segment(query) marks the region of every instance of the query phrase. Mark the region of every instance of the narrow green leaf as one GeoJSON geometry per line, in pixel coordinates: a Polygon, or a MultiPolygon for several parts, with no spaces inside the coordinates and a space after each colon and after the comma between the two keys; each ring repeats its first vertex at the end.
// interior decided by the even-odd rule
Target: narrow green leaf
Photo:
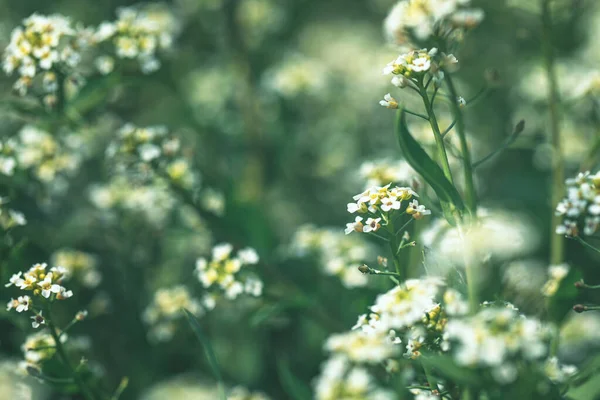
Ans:
{"type": "Polygon", "coordinates": [[[455,225],[455,211],[463,212],[464,206],[461,196],[456,189],[445,176],[442,170],[435,161],[433,161],[425,151],[413,137],[410,133],[406,123],[406,114],[404,110],[399,110],[397,118],[396,131],[399,144],[404,156],[407,161],[424,179],[433,189],[439,198],[445,217],[451,224],[455,225]]]}
{"type": "Polygon", "coordinates": [[[299,379],[293,374],[289,366],[289,362],[283,357],[277,357],[277,369],[281,384],[286,393],[294,400],[310,400],[312,397],[311,390],[299,379]]]}
{"type": "Polygon", "coordinates": [[[226,398],[223,380],[221,375],[216,356],[209,340],[204,335],[197,319],[193,314],[186,309],[183,309],[188,322],[203,348],[204,352],[218,384],[219,394],[221,400],[226,400],[226,398]]]}

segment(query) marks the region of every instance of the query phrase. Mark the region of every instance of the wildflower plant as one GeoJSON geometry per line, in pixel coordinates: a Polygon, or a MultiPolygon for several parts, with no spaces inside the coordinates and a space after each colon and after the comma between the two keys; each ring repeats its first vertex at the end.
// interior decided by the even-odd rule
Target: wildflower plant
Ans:
{"type": "MultiPolygon", "coordinates": [[[[565,258],[564,236],[577,241],[596,257],[600,250],[594,243],[600,226],[600,175],[584,172],[564,182],[560,110],[588,114],[590,109],[561,107],[559,78],[588,101],[597,94],[597,73],[572,83],[579,69],[557,74],[553,50],[567,51],[550,39],[558,36],[550,0],[539,0],[540,37],[520,30],[513,39],[520,46],[530,35],[542,43],[549,123],[546,160],[552,183],[547,210],[553,212],[548,260],[542,259],[538,221],[526,217],[532,198],[547,197],[537,186],[522,191],[516,182],[478,175],[491,160],[518,141],[520,163],[542,135],[523,139],[524,119],[495,144],[490,133],[506,128],[487,120],[502,119],[515,104],[501,93],[486,113],[475,106],[499,81],[497,70],[487,70],[482,89],[471,94],[479,66],[506,58],[503,46],[488,46],[500,55],[479,57],[496,24],[486,22],[484,10],[500,17],[531,15],[510,11],[514,5],[464,0],[398,0],[383,23],[393,54],[379,44],[379,35],[368,23],[296,24],[292,17],[305,14],[295,2],[207,0],[135,5],[108,11],[88,26],[66,15],[35,13],[15,24],[1,62],[15,92],[0,107],[6,115],[0,146],[0,224],[4,236],[0,252],[0,278],[7,280],[6,321],[26,331],[13,353],[23,352],[22,371],[67,397],[101,400],[169,398],[261,399],[265,398],[471,400],[511,398],[597,398],[597,360],[576,353],[565,339],[566,311],[581,296],[573,311],[598,311],[597,286],[584,282],[578,263],[589,254],[565,258]],[[72,333],[88,327],[105,368],[87,360],[92,341],[72,333]],[[16,266],[42,254],[52,262],[15,272],[16,266]],[[390,112],[395,112],[393,135],[380,136],[390,112]],[[503,194],[515,210],[495,210],[503,194]],[[482,24],[481,38],[468,34],[482,24]],[[339,54],[354,61],[341,64],[339,54]],[[165,375],[169,383],[151,381],[165,375]]],[[[368,5],[346,4],[337,11],[377,9],[386,2],[375,1],[368,5]]],[[[598,141],[579,170],[592,169],[600,148],[598,141]]],[[[16,336],[11,329],[0,332],[2,349],[10,348],[16,336]]],[[[593,122],[597,122],[597,104],[591,103],[593,122]]]]}
{"type": "Polygon", "coordinates": [[[46,263],[37,263],[27,270],[13,275],[5,286],[18,289],[18,296],[10,300],[7,305],[7,311],[30,314],[31,327],[39,331],[28,337],[23,345],[25,360],[24,369],[30,374],[40,379],[52,382],[57,378],[44,374],[44,364],[56,356],[68,371],[70,376],[68,382],[75,384],[86,398],[93,399],[94,395],[90,386],[89,377],[84,379],[85,363],[74,367],[70,357],[65,350],[64,345],[68,339],[68,331],[75,325],[87,317],[87,311],[81,311],[76,313],[69,324],[62,328],[58,327],[54,315],[56,304],[69,299],[73,296],[73,292],[62,285],[69,279],[69,273],[64,267],[58,266],[49,268],[46,263]]]}

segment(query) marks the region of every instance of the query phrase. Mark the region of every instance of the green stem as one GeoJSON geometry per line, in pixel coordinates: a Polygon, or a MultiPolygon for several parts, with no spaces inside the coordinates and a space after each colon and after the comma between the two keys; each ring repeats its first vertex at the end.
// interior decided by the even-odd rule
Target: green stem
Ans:
{"type": "Polygon", "coordinates": [[[52,337],[55,342],[56,349],[59,356],[62,362],[66,367],[76,383],[80,390],[82,395],[88,400],[95,400],[96,398],[91,390],[84,381],[78,374],[75,370],[70,362],[68,357],[60,340],[60,336],[55,325],[54,324],[51,319],[50,312],[50,306],[47,309],[47,319],[46,319],[49,330],[52,337]]]}
{"type": "Polygon", "coordinates": [[[419,82],[418,87],[419,91],[429,118],[430,125],[434,134],[438,154],[445,176],[452,184],[454,183],[450,167],[448,158],[443,139],[435,113],[433,109],[433,106],[429,99],[427,91],[423,85],[419,82]]]}
{"type": "Polygon", "coordinates": [[[550,6],[550,0],[541,0],[542,40],[544,59],[544,64],[549,85],[548,92],[548,103],[550,118],[550,124],[551,142],[554,152],[552,171],[551,194],[552,220],[550,234],[551,240],[550,247],[551,251],[550,256],[550,264],[560,264],[564,258],[564,238],[560,235],[555,234],[556,228],[561,222],[561,217],[554,214],[555,207],[560,201],[563,195],[564,189],[564,166],[561,145],[559,114],[559,107],[560,103],[552,43],[552,18],[550,6]]]}
{"type": "MultiPolygon", "coordinates": [[[[575,239],[580,243],[586,247],[596,252],[600,253],[600,249],[597,248],[580,237],[578,236],[574,237],[574,239],[575,239]]],[[[557,236],[561,236],[559,235],[554,235],[557,236]]]]}
{"type": "Polygon", "coordinates": [[[451,107],[456,123],[456,130],[459,138],[463,163],[463,170],[465,182],[465,199],[467,207],[472,215],[476,215],[477,203],[477,198],[474,184],[473,171],[471,157],[466,136],[466,130],[462,111],[457,101],[458,95],[455,86],[449,73],[445,73],[445,79],[451,99],[451,107]]]}
{"type": "Polygon", "coordinates": [[[402,279],[406,280],[406,271],[402,267],[402,265],[398,257],[398,251],[397,253],[398,248],[397,237],[395,233],[394,222],[390,219],[386,227],[390,235],[389,245],[392,255],[392,260],[393,260],[396,272],[402,279]]]}
{"type": "Polygon", "coordinates": [[[470,249],[467,244],[462,225],[459,223],[457,227],[459,235],[463,244],[463,253],[466,275],[468,296],[469,310],[471,314],[475,314],[479,308],[479,304],[477,284],[477,274],[476,267],[471,260],[470,249]]]}

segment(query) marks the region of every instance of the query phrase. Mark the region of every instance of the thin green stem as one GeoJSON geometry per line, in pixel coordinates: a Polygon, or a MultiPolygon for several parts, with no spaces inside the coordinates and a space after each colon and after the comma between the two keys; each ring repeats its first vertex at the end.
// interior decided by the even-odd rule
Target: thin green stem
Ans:
{"type": "MultiPolygon", "coordinates": [[[[583,245],[588,248],[595,251],[596,252],[600,253],[600,249],[594,246],[580,237],[581,236],[576,236],[573,238],[583,245]]],[[[557,235],[555,236],[559,236],[561,235],[557,235]]]]}
{"type": "Polygon", "coordinates": [[[433,109],[433,106],[429,99],[428,94],[422,83],[418,84],[419,91],[429,118],[430,125],[434,134],[438,155],[445,176],[452,184],[454,183],[449,163],[448,157],[435,113],[433,109]]]}
{"type": "Polygon", "coordinates": [[[371,268],[370,267],[366,273],[371,275],[375,275],[392,276],[400,279],[404,279],[405,278],[398,273],[386,271],[382,271],[375,269],[371,268]]]}
{"type": "Polygon", "coordinates": [[[463,163],[463,169],[465,184],[465,199],[466,205],[472,215],[476,215],[477,203],[477,197],[475,189],[473,171],[471,157],[466,136],[466,130],[462,111],[457,101],[458,95],[455,86],[449,73],[446,72],[445,76],[445,80],[451,99],[451,107],[456,123],[456,129],[459,139],[463,163]]]}
{"type": "Polygon", "coordinates": [[[455,125],[457,121],[455,119],[442,133],[442,137],[445,138],[446,136],[452,129],[455,125]]]}
{"type": "Polygon", "coordinates": [[[552,17],[550,4],[550,0],[541,0],[542,42],[545,69],[547,78],[549,83],[548,92],[548,103],[550,118],[550,126],[551,142],[554,152],[552,168],[551,195],[551,203],[552,221],[550,231],[551,235],[550,252],[550,260],[551,264],[560,264],[564,258],[564,238],[560,235],[555,234],[556,228],[561,222],[561,217],[556,215],[554,211],[563,196],[565,175],[561,144],[560,123],[560,117],[559,113],[560,101],[558,91],[558,87],[552,43],[552,17]]]}
{"type": "Polygon", "coordinates": [[[94,394],[91,389],[87,386],[85,382],[79,375],[73,367],[68,357],[60,340],[60,335],[50,316],[50,306],[47,309],[47,325],[49,329],[51,335],[55,343],[56,349],[59,356],[62,362],[66,367],[76,383],[80,390],[82,395],[88,400],[95,400],[96,398],[94,394]]]}
{"type": "Polygon", "coordinates": [[[405,108],[404,111],[409,114],[416,116],[423,119],[427,121],[429,121],[429,119],[428,117],[424,115],[410,110],[405,108]]]}
{"type": "Polygon", "coordinates": [[[471,314],[475,314],[478,310],[479,306],[477,283],[477,274],[476,267],[471,260],[470,247],[466,240],[463,227],[459,222],[457,227],[460,238],[463,244],[463,253],[466,275],[468,296],[469,310],[471,314]]]}

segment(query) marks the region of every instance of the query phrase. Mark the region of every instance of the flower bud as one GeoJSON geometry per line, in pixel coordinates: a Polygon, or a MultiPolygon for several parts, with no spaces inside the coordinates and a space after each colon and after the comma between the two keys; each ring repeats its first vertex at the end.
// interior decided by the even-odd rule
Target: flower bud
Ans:
{"type": "Polygon", "coordinates": [[[587,311],[587,307],[581,304],[578,304],[574,306],[573,309],[575,312],[580,313],[587,311]]]}
{"type": "Polygon", "coordinates": [[[365,264],[364,264],[360,266],[359,265],[358,269],[361,273],[366,274],[370,272],[370,268],[365,264]]]}

